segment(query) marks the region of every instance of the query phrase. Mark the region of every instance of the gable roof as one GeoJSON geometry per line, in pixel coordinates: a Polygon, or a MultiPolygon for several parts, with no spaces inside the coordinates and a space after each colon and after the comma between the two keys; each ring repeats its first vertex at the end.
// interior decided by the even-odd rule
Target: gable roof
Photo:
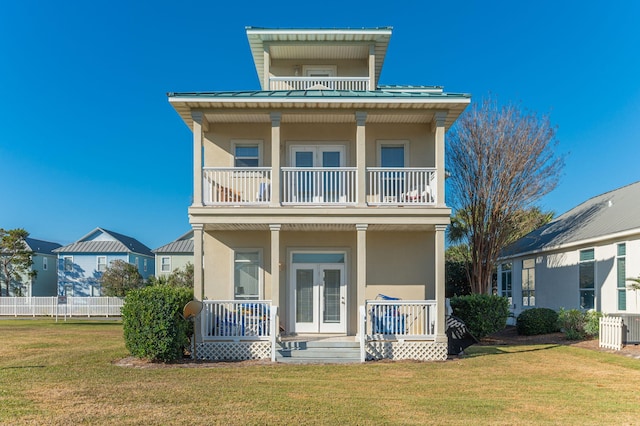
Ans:
{"type": "Polygon", "coordinates": [[[178,253],[193,254],[194,248],[193,236],[194,234],[192,229],[186,233],[175,240],[151,251],[154,253],[178,253]]]}
{"type": "Polygon", "coordinates": [[[601,240],[640,232],[640,181],[594,197],[561,215],[551,222],[533,231],[504,249],[500,258],[506,258],[584,244],[601,240]]]}
{"type": "Polygon", "coordinates": [[[72,244],[53,250],[56,253],[133,253],[145,255],[153,257],[153,254],[149,248],[134,238],[98,227],[72,244]],[[101,241],[87,240],[96,233],[103,233],[110,236],[115,240],[107,241],[101,241]]]}
{"type": "Polygon", "coordinates": [[[61,247],[61,244],[45,241],[28,237],[24,239],[24,241],[28,248],[30,250],[37,254],[53,254],[53,250],[57,249],[57,248],[61,247]]]}

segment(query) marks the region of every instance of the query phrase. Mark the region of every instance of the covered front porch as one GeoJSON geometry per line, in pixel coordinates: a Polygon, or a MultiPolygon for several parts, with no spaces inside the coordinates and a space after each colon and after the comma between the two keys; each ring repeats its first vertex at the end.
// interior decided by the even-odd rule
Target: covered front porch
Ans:
{"type": "Polygon", "coordinates": [[[322,362],[337,363],[387,359],[444,360],[447,356],[447,344],[436,340],[437,316],[436,300],[368,300],[358,310],[358,320],[362,332],[357,336],[334,334],[304,334],[283,336],[278,326],[278,307],[268,300],[261,300],[249,302],[204,300],[204,308],[199,316],[200,339],[196,339],[194,358],[212,360],[235,360],[268,359],[274,362],[322,362]]]}
{"type": "Polygon", "coordinates": [[[356,343],[362,360],[387,358],[400,359],[446,359],[447,351],[444,318],[444,260],[438,247],[444,244],[444,225],[398,226],[375,224],[294,224],[290,221],[284,224],[254,225],[250,229],[238,230],[238,226],[194,226],[195,253],[203,256],[203,262],[195,261],[196,293],[205,304],[199,323],[196,356],[209,359],[242,359],[273,358],[278,351],[278,342],[315,337],[343,337],[356,343]],[[398,298],[394,300],[377,300],[381,294],[398,298]]]}

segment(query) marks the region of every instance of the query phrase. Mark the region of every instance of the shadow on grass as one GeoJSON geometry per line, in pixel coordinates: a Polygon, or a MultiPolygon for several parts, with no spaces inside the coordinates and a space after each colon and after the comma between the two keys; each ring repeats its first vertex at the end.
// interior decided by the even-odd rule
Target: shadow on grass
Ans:
{"type": "Polygon", "coordinates": [[[21,369],[43,368],[45,368],[45,366],[41,365],[30,365],[28,366],[19,366],[5,367],[1,367],[0,370],[4,370],[21,369]]]}
{"type": "Polygon", "coordinates": [[[465,350],[464,358],[473,358],[482,356],[495,355],[516,354],[518,353],[533,352],[552,349],[562,346],[558,344],[544,344],[540,345],[529,345],[525,346],[515,345],[493,346],[485,346],[473,345],[465,350]]]}

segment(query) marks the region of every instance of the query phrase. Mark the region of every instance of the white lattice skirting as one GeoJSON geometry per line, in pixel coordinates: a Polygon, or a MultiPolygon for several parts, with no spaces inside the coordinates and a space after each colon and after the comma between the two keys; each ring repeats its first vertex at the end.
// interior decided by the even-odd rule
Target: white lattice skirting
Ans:
{"type": "Polygon", "coordinates": [[[260,341],[258,342],[207,342],[198,344],[196,354],[197,359],[220,361],[224,360],[227,361],[234,360],[236,361],[243,360],[271,359],[271,343],[268,341],[260,341]]]}
{"type": "Polygon", "coordinates": [[[383,359],[404,360],[437,361],[443,361],[447,359],[448,348],[447,343],[437,342],[411,341],[407,342],[391,341],[368,341],[366,345],[367,360],[379,360],[383,359]]]}

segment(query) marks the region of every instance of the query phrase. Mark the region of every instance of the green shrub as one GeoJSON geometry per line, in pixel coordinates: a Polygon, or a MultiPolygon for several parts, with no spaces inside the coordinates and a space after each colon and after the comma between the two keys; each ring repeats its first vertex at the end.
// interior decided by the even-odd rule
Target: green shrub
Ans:
{"type": "Polygon", "coordinates": [[[559,317],[558,324],[560,328],[565,334],[567,339],[572,340],[579,340],[587,338],[591,338],[599,334],[599,320],[602,316],[602,313],[591,310],[586,312],[576,309],[566,310],[562,307],[559,312],[559,317]]]}
{"type": "Polygon", "coordinates": [[[509,315],[509,306],[508,299],[500,296],[480,294],[473,294],[464,296],[455,296],[450,299],[450,303],[453,311],[453,315],[461,319],[476,338],[481,338],[504,329],[509,315]]]}
{"type": "Polygon", "coordinates": [[[125,345],[133,356],[149,359],[155,361],[169,361],[183,357],[184,350],[189,344],[188,336],[191,326],[190,322],[182,318],[181,313],[186,303],[193,299],[193,293],[191,289],[161,285],[130,291],[126,297],[122,312],[125,345]]]}
{"type": "Polygon", "coordinates": [[[537,335],[551,333],[558,331],[558,313],[552,309],[546,308],[533,308],[523,311],[517,318],[517,323],[516,323],[518,334],[523,335],[537,335]]]}

